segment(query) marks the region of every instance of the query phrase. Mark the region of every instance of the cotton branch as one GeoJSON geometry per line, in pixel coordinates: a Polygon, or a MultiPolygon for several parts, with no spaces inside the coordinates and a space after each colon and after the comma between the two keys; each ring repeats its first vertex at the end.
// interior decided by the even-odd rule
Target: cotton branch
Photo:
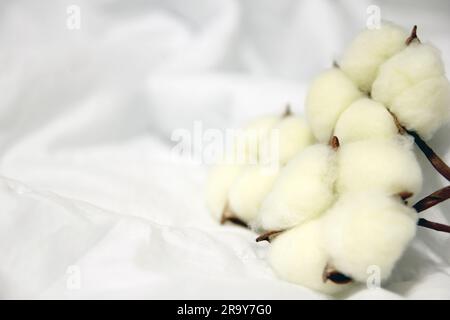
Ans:
{"type": "Polygon", "coordinates": [[[420,218],[417,224],[420,226],[431,229],[437,231],[448,233],[450,233],[450,226],[448,225],[438,223],[427,220],[423,218],[420,218]]]}
{"type": "MultiPolygon", "coordinates": [[[[418,213],[423,211],[436,205],[450,198],[450,185],[435,192],[424,198],[416,203],[413,207],[418,213]]],[[[448,225],[438,223],[426,220],[427,219],[420,218],[417,224],[420,226],[442,232],[450,233],[450,226],[448,225]]]]}
{"type": "Polygon", "coordinates": [[[424,154],[436,170],[444,177],[450,182],[450,168],[428,145],[416,132],[406,130],[407,133],[413,136],[415,143],[424,154]]]}
{"type": "Polygon", "coordinates": [[[438,204],[450,198],[450,186],[448,186],[438,190],[417,202],[413,207],[417,212],[421,212],[438,204]]]}
{"type": "Polygon", "coordinates": [[[399,121],[395,114],[391,113],[391,114],[398,129],[400,134],[404,134],[406,133],[410,135],[414,138],[414,142],[426,157],[428,160],[436,170],[438,172],[450,182],[450,168],[433,150],[419,135],[417,132],[408,130],[404,127],[402,125],[399,121]]]}

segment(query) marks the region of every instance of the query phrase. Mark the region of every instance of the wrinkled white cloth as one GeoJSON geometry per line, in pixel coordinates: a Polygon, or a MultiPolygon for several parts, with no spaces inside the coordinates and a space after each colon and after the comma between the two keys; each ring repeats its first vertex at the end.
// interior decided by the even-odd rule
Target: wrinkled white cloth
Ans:
{"type": "MultiPolygon", "coordinates": [[[[71,298],[284,299],[321,299],[326,297],[303,287],[283,282],[275,277],[265,259],[268,245],[254,243],[255,233],[233,226],[220,227],[209,215],[204,205],[204,186],[207,167],[173,157],[171,134],[181,128],[192,130],[194,121],[201,121],[204,128],[223,128],[236,126],[253,116],[269,112],[279,112],[288,101],[296,112],[301,113],[308,81],[336,58],[354,34],[365,26],[366,8],[372,4],[380,5],[382,17],[406,26],[419,25],[419,33],[440,47],[448,69],[450,61],[449,20],[449,2],[398,1],[393,2],[313,0],[309,1],[233,0],[128,1],[108,0],[49,1],[41,2],[4,0],[0,4],[0,298],[71,298]],[[67,7],[75,2],[80,9],[81,30],[67,29],[67,7]]],[[[362,286],[342,296],[351,299],[450,298],[450,240],[449,235],[421,229],[390,280],[383,288],[371,289],[362,286]]],[[[425,195],[447,184],[418,152],[426,177],[425,195]]],[[[440,130],[430,144],[450,163],[450,125],[440,130]]],[[[444,223],[450,223],[450,203],[444,203],[423,215],[444,223]]]]}

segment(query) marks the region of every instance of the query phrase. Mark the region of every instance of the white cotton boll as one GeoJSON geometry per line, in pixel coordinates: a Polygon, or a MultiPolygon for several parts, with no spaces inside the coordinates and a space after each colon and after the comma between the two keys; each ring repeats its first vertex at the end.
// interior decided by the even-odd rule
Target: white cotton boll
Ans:
{"type": "Polygon", "coordinates": [[[343,112],[336,124],[334,135],[338,137],[341,144],[345,145],[346,143],[375,138],[394,138],[398,133],[398,129],[395,124],[393,117],[385,107],[384,105],[367,98],[362,98],[351,104],[350,107],[343,112]]]}
{"type": "Polygon", "coordinates": [[[398,117],[400,123],[409,130],[416,131],[423,139],[428,140],[433,136],[436,130],[449,121],[450,113],[450,85],[448,80],[444,77],[437,77],[419,83],[406,90],[394,99],[389,109],[398,117]]]}
{"type": "Polygon", "coordinates": [[[328,142],[331,136],[337,120],[342,112],[353,102],[362,96],[362,94],[351,80],[339,69],[332,68],[319,75],[313,82],[308,92],[306,100],[306,109],[307,117],[314,135],[319,142],[328,142]]]}
{"type": "Polygon", "coordinates": [[[302,117],[292,116],[283,117],[278,124],[274,126],[270,133],[262,143],[260,150],[259,160],[263,163],[276,163],[284,166],[293,156],[306,147],[314,143],[314,137],[310,128],[304,119],[302,117]]]}
{"type": "Polygon", "coordinates": [[[231,152],[225,156],[222,162],[211,169],[208,176],[206,191],[206,205],[215,219],[220,220],[225,206],[228,200],[228,196],[231,186],[244,168],[244,164],[253,159],[257,161],[260,143],[281,118],[280,116],[262,116],[251,121],[246,126],[235,139],[231,152]]]}
{"type": "Polygon", "coordinates": [[[228,156],[232,156],[231,160],[241,164],[256,164],[259,155],[260,149],[262,143],[270,133],[276,124],[280,122],[282,116],[261,116],[251,121],[242,129],[234,140],[232,152],[228,156]]]}
{"type": "Polygon", "coordinates": [[[249,165],[244,169],[233,183],[230,188],[228,200],[231,211],[240,219],[247,223],[251,222],[256,216],[263,200],[270,191],[276,178],[278,175],[278,170],[274,170],[274,168],[262,166],[257,166],[249,165]]]}
{"type": "Polygon", "coordinates": [[[433,78],[443,76],[445,73],[444,66],[439,51],[431,45],[416,43],[411,43],[409,46],[392,57],[380,66],[378,74],[373,84],[371,95],[373,99],[382,103],[389,107],[391,106],[395,98],[408,89],[422,81],[433,78]]]}
{"type": "Polygon", "coordinates": [[[417,219],[417,213],[411,208],[404,205],[399,197],[389,196],[382,192],[371,191],[360,193],[350,193],[343,195],[327,213],[324,217],[324,230],[325,244],[331,259],[331,263],[337,270],[358,281],[367,282],[369,267],[377,267],[380,271],[381,280],[387,279],[390,275],[392,270],[415,234],[417,219]]]}
{"type": "Polygon", "coordinates": [[[336,284],[330,281],[324,282],[322,276],[324,270],[328,262],[328,256],[326,251],[323,247],[322,238],[323,234],[321,220],[313,220],[284,232],[276,237],[271,244],[269,254],[269,262],[275,273],[279,277],[284,280],[327,294],[335,294],[348,288],[352,284],[336,284]]]}
{"type": "Polygon", "coordinates": [[[352,42],[345,52],[339,63],[341,68],[357,85],[363,92],[370,92],[374,80],[378,71],[380,65],[394,54],[405,48],[405,41],[409,34],[402,28],[391,23],[383,22],[379,29],[367,29],[361,32],[352,42]]]}
{"type": "Polygon", "coordinates": [[[262,204],[261,209],[258,215],[257,223],[259,227],[265,230],[283,230],[294,226],[316,217],[323,213],[333,203],[334,199],[333,186],[335,179],[336,172],[335,167],[335,152],[328,146],[319,144],[308,147],[302,151],[285,166],[281,171],[279,176],[275,182],[271,191],[262,204]]]}
{"type": "Polygon", "coordinates": [[[338,151],[338,160],[339,172],[336,185],[339,193],[377,189],[383,190],[389,194],[397,194],[401,192],[410,192],[417,195],[420,192],[422,184],[422,172],[419,164],[412,149],[412,139],[408,137],[399,136],[391,140],[381,139],[375,139],[350,143],[341,145],[338,151]]]}
{"type": "Polygon", "coordinates": [[[243,170],[243,166],[239,165],[232,165],[220,164],[215,166],[210,170],[207,181],[206,196],[206,203],[209,210],[213,216],[216,220],[220,220],[221,217],[228,198],[228,194],[231,186],[236,179],[243,170]]]}

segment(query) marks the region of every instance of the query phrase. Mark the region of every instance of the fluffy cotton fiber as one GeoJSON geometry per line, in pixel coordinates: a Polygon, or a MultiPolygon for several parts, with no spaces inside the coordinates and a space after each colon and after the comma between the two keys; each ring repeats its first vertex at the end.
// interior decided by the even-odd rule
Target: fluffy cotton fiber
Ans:
{"type": "Polygon", "coordinates": [[[220,163],[212,167],[208,175],[206,193],[206,203],[209,210],[215,219],[220,219],[227,201],[230,188],[233,183],[244,169],[246,162],[252,159],[258,159],[258,154],[261,142],[275,125],[280,121],[281,117],[277,116],[261,116],[248,123],[242,132],[235,140],[229,154],[228,153],[220,163]]]}
{"type": "Polygon", "coordinates": [[[329,146],[319,144],[308,147],[301,152],[286,165],[281,171],[279,176],[275,182],[272,189],[262,204],[257,221],[259,227],[265,230],[281,230],[289,228],[302,223],[319,215],[323,212],[331,205],[334,200],[333,186],[336,174],[335,165],[335,152],[329,146]]]}
{"type": "Polygon", "coordinates": [[[336,122],[343,111],[353,102],[362,96],[362,94],[351,80],[340,70],[336,68],[332,68],[322,73],[313,82],[306,97],[306,111],[308,120],[315,136],[319,142],[328,142],[332,134],[336,122]]]}
{"type": "MultiPolygon", "coordinates": [[[[431,45],[416,43],[411,43],[408,47],[398,53],[385,62],[380,68],[377,76],[373,84],[372,91],[372,98],[380,102],[389,107],[391,106],[395,98],[397,97],[407,89],[425,80],[434,78],[444,76],[445,72],[443,63],[439,51],[431,45]]],[[[396,115],[399,117],[402,115],[396,115]]]]}
{"type": "Polygon", "coordinates": [[[280,122],[281,118],[280,116],[261,116],[248,123],[235,139],[232,150],[229,156],[232,157],[231,161],[237,162],[240,164],[254,164],[257,162],[262,142],[266,139],[272,129],[280,122]]]}
{"type": "Polygon", "coordinates": [[[390,57],[404,48],[405,48],[405,40],[408,35],[405,30],[391,23],[383,22],[379,29],[367,29],[361,32],[353,41],[345,52],[340,62],[340,67],[357,85],[362,91],[367,92],[371,91],[372,84],[376,76],[379,66],[390,57]]]}
{"type": "Polygon", "coordinates": [[[323,232],[321,228],[320,220],[313,220],[285,232],[275,238],[271,244],[269,254],[269,262],[276,274],[281,278],[287,281],[297,284],[328,294],[335,294],[348,288],[351,284],[336,284],[330,281],[324,282],[322,276],[324,270],[328,262],[328,257],[327,252],[323,249],[322,238],[323,232]]]}
{"type": "Polygon", "coordinates": [[[216,220],[220,220],[222,214],[228,197],[228,193],[230,188],[232,184],[242,171],[244,166],[240,165],[231,165],[222,164],[215,166],[210,170],[207,181],[206,196],[206,201],[208,209],[216,220]]]}
{"type": "Polygon", "coordinates": [[[395,124],[393,117],[382,104],[367,98],[361,98],[350,105],[342,114],[336,124],[334,134],[338,137],[341,144],[345,145],[346,143],[375,138],[385,138],[387,139],[395,137],[398,133],[398,129],[395,124]]]}
{"type": "Polygon", "coordinates": [[[389,196],[383,192],[370,191],[362,193],[350,193],[343,195],[327,213],[324,219],[324,231],[326,248],[331,258],[332,265],[341,272],[360,282],[366,282],[368,275],[368,268],[374,266],[379,267],[381,280],[387,279],[390,275],[392,270],[415,234],[417,219],[417,213],[411,208],[404,205],[399,197],[389,196]]]}
{"type": "Polygon", "coordinates": [[[283,118],[275,125],[271,131],[275,135],[269,134],[263,142],[261,146],[259,159],[263,164],[272,161],[276,162],[277,164],[284,165],[296,154],[307,146],[310,145],[314,142],[314,137],[311,130],[306,122],[302,117],[294,116],[288,116],[283,118]]]}
{"type": "Polygon", "coordinates": [[[244,169],[231,186],[229,193],[229,205],[232,212],[238,217],[247,223],[251,222],[256,216],[259,210],[261,203],[267,194],[269,193],[278,174],[278,170],[273,170],[269,167],[249,165],[244,169]]]}
{"type": "Polygon", "coordinates": [[[338,192],[343,193],[352,191],[378,189],[386,191],[389,194],[397,194],[401,192],[410,192],[417,195],[420,192],[422,184],[422,174],[420,166],[412,150],[412,139],[408,137],[399,136],[395,139],[390,140],[382,139],[375,139],[362,141],[346,144],[342,144],[338,151],[338,155],[339,173],[337,181],[337,188],[338,192]]]}
{"type": "Polygon", "coordinates": [[[450,85],[448,80],[444,77],[438,77],[423,81],[407,89],[394,99],[390,107],[391,111],[396,114],[401,124],[409,130],[416,131],[423,139],[428,140],[433,136],[436,130],[449,121],[450,115],[450,85]]]}

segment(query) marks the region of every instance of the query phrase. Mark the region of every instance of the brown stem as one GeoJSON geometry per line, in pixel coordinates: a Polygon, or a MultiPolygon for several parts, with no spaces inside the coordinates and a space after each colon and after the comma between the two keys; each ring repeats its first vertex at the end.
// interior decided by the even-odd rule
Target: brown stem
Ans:
{"type": "Polygon", "coordinates": [[[450,198],[450,186],[448,186],[438,190],[417,202],[413,207],[417,212],[421,212],[438,204],[450,198]]]}
{"type": "Polygon", "coordinates": [[[222,213],[221,219],[220,222],[221,224],[225,224],[226,222],[230,222],[237,225],[241,226],[245,228],[249,228],[247,224],[248,223],[246,223],[235,215],[230,208],[228,203],[227,202],[222,213]]]}
{"type": "Polygon", "coordinates": [[[328,264],[325,267],[322,275],[322,279],[325,284],[328,280],[329,280],[336,284],[346,284],[352,282],[353,280],[349,277],[343,274],[338,271],[333,267],[328,264]]]}
{"type": "Polygon", "coordinates": [[[450,168],[428,145],[416,132],[407,130],[405,129],[407,133],[411,135],[414,139],[415,143],[427,158],[434,168],[444,177],[450,182],[450,168]]]}
{"type": "Polygon", "coordinates": [[[262,234],[256,238],[256,242],[267,241],[269,242],[275,237],[284,231],[285,230],[279,230],[275,231],[269,231],[262,234]]]}
{"type": "Polygon", "coordinates": [[[399,134],[403,134],[407,133],[413,137],[415,143],[435,169],[444,177],[450,182],[450,168],[433,150],[420,136],[417,132],[408,130],[404,127],[402,125],[394,113],[390,112],[393,118],[394,122],[398,129],[399,134]]]}
{"type": "Polygon", "coordinates": [[[450,226],[448,225],[438,223],[427,220],[423,218],[420,218],[417,224],[420,226],[434,230],[447,233],[450,233],[450,226]]]}
{"type": "Polygon", "coordinates": [[[414,25],[411,32],[410,36],[406,39],[405,43],[406,45],[410,45],[414,40],[417,40],[420,44],[420,40],[417,35],[417,25],[414,25]]]}

